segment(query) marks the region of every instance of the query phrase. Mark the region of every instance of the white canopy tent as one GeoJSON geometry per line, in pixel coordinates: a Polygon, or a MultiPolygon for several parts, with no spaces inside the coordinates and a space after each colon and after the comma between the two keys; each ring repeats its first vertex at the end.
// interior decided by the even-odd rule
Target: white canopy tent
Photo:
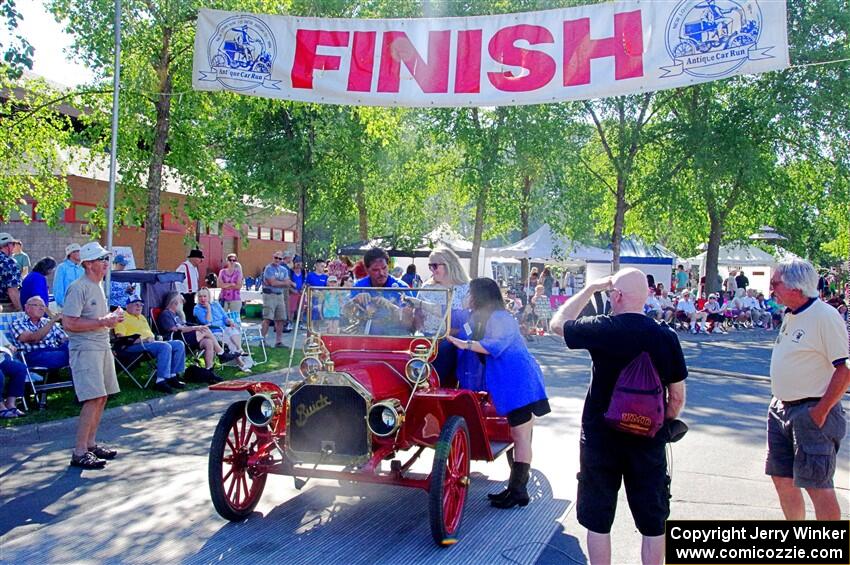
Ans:
{"type": "MultiPolygon", "coordinates": [[[[721,277],[725,278],[731,270],[741,269],[750,281],[750,286],[762,292],[769,293],[769,283],[773,267],[778,262],[774,256],[753,245],[737,244],[731,244],[720,247],[718,255],[718,272],[721,277]]],[[[706,251],[686,260],[693,265],[699,265],[700,276],[705,276],[705,263],[706,251]]]]}
{"type": "Polygon", "coordinates": [[[591,262],[611,264],[612,256],[611,251],[598,248],[571,241],[565,237],[553,234],[549,226],[545,224],[527,237],[507,246],[487,249],[487,257],[502,258],[527,259],[534,262],[554,263],[568,265],[581,265],[591,262]]]}

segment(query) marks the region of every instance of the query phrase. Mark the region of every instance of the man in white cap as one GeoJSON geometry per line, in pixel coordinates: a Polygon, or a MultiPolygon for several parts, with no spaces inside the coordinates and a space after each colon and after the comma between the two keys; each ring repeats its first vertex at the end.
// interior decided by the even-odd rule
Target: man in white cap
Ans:
{"type": "Polygon", "coordinates": [[[65,260],[58,265],[54,274],[53,285],[53,292],[55,301],[59,308],[63,308],[67,291],[71,284],[78,279],[83,276],[84,272],[83,268],[80,264],[80,245],[76,243],[71,243],[65,247],[65,260]]]}
{"type": "Polygon", "coordinates": [[[82,406],[75,445],[70,464],[85,469],[100,469],[106,465],[106,460],[112,459],[117,455],[116,451],[97,444],[96,434],[109,394],[119,393],[119,389],[108,332],[124,319],[124,312],[120,308],[110,313],[101,284],[109,267],[110,253],[97,242],[89,242],[79,250],[79,256],[85,275],[73,282],[67,290],[63,310],[63,324],[69,336],[69,357],[76,395],[82,406]]]}
{"type": "Polygon", "coordinates": [[[12,258],[13,250],[19,241],[9,234],[9,233],[0,233],[0,312],[4,311],[8,312],[21,310],[20,298],[21,272],[15,260],[12,258]]]}

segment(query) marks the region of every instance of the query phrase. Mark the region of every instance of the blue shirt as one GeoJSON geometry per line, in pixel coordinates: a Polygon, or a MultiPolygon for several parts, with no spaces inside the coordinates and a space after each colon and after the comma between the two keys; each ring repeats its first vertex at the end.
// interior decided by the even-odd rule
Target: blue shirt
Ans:
{"type": "Polygon", "coordinates": [[[263,272],[263,292],[269,294],[283,294],[284,290],[284,287],[280,287],[266,286],[265,279],[280,281],[290,279],[289,270],[285,265],[271,263],[266,266],[263,272]]]}
{"type": "MultiPolygon", "coordinates": [[[[514,410],[547,398],[541,369],[526,347],[525,341],[520,333],[517,321],[506,311],[496,310],[487,322],[483,336],[479,341],[480,345],[490,353],[484,356],[484,382],[486,389],[490,394],[497,411],[501,415],[505,415],[514,410]]],[[[462,350],[460,354],[477,355],[473,352],[462,350]]],[[[457,322],[461,328],[466,320],[460,318],[457,322]]],[[[466,310],[459,318],[470,315],[466,310]]]]}
{"type": "Polygon", "coordinates": [[[84,270],[81,266],[66,258],[57,268],[54,275],[53,284],[54,299],[59,306],[63,308],[67,291],[70,285],[84,274],[84,270]]]}
{"type": "Polygon", "coordinates": [[[127,291],[129,287],[134,285],[131,283],[120,282],[112,280],[111,284],[109,301],[109,305],[125,308],[130,297],[137,296],[138,294],[138,289],[134,289],[134,293],[128,293],[127,291]]]}
{"type": "Polygon", "coordinates": [[[16,261],[11,257],[0,251],[0,302],[9,302],[10,300],[7,290],[9,288],[19,289],[21,285],[21,271],[16,261]]]}
{"type": "Polygon", "coordinates": [[[34,272],[30,272],[24,279],[21,286],[20,296],[21,300],[21,306],[25,305],[28,299],[34,296],[40,296],[44,301],[45,305],[49,304],[48,288],[47,279],[40,273],[34,272]]]}
{"type": "Polygon", "coordinates": [[[323,287],[327,286],[328,274],[322,274],[320,275],[314,272],[310,272],[306,277],[306,284],[313,287],[323,287]]]}
{"type": "Polygon", "coordinates": [[[210,305],[212,320],[207,320],[206,314],[207,312],[206,308],[200,305],[195,305],[193,312],[194,315],[200,324],[209,325],[211,330],[216,331],[222,331],[227,325],[227,316],[222,306],[217,302],[211,302],[210,305]]]}
{"type": "Polygon", "coordinates": [[[290,269],[290,277],[295,285],[294,290],[301,291],[305,282],[306,276],[302,268],[300,274],[294,272],[294,270],[290,269]]]}

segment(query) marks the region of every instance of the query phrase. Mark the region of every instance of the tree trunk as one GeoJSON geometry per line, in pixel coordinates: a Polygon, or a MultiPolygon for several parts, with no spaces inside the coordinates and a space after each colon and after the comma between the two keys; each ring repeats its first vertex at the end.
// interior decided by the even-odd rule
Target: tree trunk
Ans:
{"type": "Polygon", "coordinates": [[[306,223],[307,205],[306,188],[303,182],[298,181],[298,210],[299,218],[298,218],[300,229],[300,253],[302,257],[302,262],[306,252],[306,240],[305,236],[306,230],[306,223]]]}
{"type": "Polygon", "coordinates": [[[170,122],[170,108],[172,88],[172,78],[170,67],[171,48],[170,43],[172,32],[171,28],[167,27],[163,29],[162,45],[159,58],[156,65],[156,70],[159,80],[158,95],[155,105],[156,112],[155,135],[148,172],[147,187],[148,200],[145,226],[146,238],[144,250],[145,262],[145,269],[158,269],[158,246],[161,227],[161,207],[162,171],[167,145],[170,122]]]}
{"type": "Polygon", "coordinates": [[[617,272],[620,267],[620,252],[623,235],[625,214],[628,208],[628,204],[625,199],[626,187],[626,182],[621,173],[619,173],[617,181],[616,208],[614,220],[613,235],[612,233],[613,272],[617,272]]]}
{"type": "Polygon", "coordinates": [[[470,261],[470,277],[474,278],[478,276],[478,269],[479,257],[483,233],[483,225],[487,199],[489,181],[486,183],[482,183],[477,196],[472,245],[472,249],[470,261]]]}
{"type": "MultiPolygon", "coordinates": [[[[526,174],[523,178],[522,192],[520,206],[520,218],[521,240],[529,235],[529,215],[531,188],[532,182],[530,177],[526,174]]],[[[521,259],[521,279],[524,286],[529,276],[529,259],[521,259]]]]}
{"type": "Polygon", "coordinates": [[[718,285],[718,263],[719,249],[721,244],[723,220],[714,209],[709,208],[710,230],[708,245],[706,253],[704,269],[705,281],[705,291],[706,295],[713,292],[717,292],[721,290],[721,285],[718,285]]]}
{"type": "Polygon", "coordinates": [[[358,213],[358,222],[359,238],[364,241],[368,239],[368,222],[365,192],[364,187],[362,183],[358,183],[355,188],[355,202],[358,213]]]}

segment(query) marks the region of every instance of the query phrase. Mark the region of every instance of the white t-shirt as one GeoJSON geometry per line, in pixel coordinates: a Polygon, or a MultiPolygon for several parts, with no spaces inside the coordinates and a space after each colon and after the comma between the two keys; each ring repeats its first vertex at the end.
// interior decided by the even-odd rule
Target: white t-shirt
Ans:
{"type": "Polygon", "coordinates": [[[176,290],[182,294],[193,293],[197,292],[200,288],[198,279],[199,277],[198,269],[191,263],[188,260],[183,262],[177,267],[176,271],[185,274],[186,278],[181,282],[176,283],[176,290]]]}
{"type": "Polygon", "coordinates": [[[679,300],[677,306],[677,310],[690,314],[696,312],[695,304],[689,300],[683,298],[679,300]]]}
{"type": "Polygon", "coordinates": [[[835,370],[833,362],[848,358],[848,334],[843,320],[837,310],[821,300],[816,300],[797,314],[790,312],[786,314],[775,343],[771,359],[770,371],[773,395],[780,400],[789,401],[812,397],[822,397],[827,388],[835,370]]]}

